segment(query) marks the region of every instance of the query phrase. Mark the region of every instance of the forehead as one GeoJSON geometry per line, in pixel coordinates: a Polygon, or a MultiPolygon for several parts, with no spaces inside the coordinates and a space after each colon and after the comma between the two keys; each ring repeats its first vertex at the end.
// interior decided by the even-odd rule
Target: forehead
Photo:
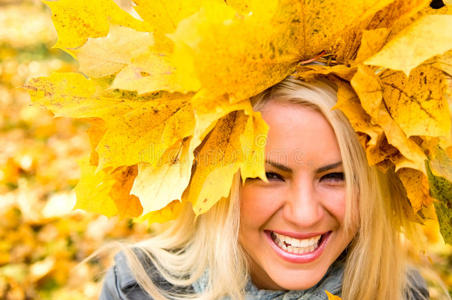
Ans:
{"type": "Polygon", "coordinates": [[[284,164],[288,164],[312,162],[314,165],[335,162],[341,159],[339,147],[333,130],[331,126],[324,116],[319,112],[310,107],[300,104],[293,103],[285,101],[272,100],[265,104],[261,112],[264,119],[269,126],[269,130],[266,148],[266,158],[284,164]]]}

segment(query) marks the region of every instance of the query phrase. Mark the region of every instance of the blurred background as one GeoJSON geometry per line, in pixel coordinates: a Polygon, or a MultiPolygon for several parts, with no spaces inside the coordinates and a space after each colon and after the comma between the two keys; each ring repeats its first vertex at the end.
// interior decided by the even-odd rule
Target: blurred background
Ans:
{"type": "MultiPolygon", "coordinates": [[[[146,238],[151,230],[144,224],[135,224],[130,220],[111,218],[71,210],[75,200],[73,189],[79,176],[77,161],[89,153],[88,137],[85,133],[87,126],[83,122],[54,117],[47,111],[31,104],[28,94],[20,88],[32,77],[47,76],[54,71],[76,71],[77,65],[69,55],[50,47],[56,42],[56,33],[52,25],[50,10],[38,0],[0,0],[0,299],[14,300],[25,299],[97,299],[100,290],[102,278],[111,261],[105,256],[86,262],[80,263],[96,250],[112,241],[122,240],[135,241],[146,238]]],[[[444,299],[444,289],[452,295],[452,249],[436,239],[418,258],[423,276],[427,279],[432,299],[444,299]]],[[[123,7],[130,7],[129,1],[116,0],[123,7]]]]}

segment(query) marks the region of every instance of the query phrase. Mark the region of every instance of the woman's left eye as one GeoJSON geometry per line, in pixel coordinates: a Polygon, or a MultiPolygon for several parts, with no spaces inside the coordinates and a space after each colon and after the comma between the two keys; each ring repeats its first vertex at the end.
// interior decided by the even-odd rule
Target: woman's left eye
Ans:
{"type": "Polygon", "coordinates": [[[332,173],[327,174],[323,176],[322,176],[321,180],[326,180],[334,182],[343,182],[345,178],[345,176],[343,172],[334,172],[332,173]]]}

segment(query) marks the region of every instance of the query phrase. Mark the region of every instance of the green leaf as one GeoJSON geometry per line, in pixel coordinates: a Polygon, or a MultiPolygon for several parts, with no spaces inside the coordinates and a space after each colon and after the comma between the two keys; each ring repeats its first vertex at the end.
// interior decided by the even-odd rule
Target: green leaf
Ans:
{"type": "Polygon", "coordinates": [[[430,186],[430,192],[432,196],[438,200],[434,203],[440,226],[440,231],[446,243],[452,244],[452,182],[451,182],[444,178],[439,176],[435,176],[432,171],[430,166],[430,162],[426,160],[426,168],[429,182],[430,186]]]}

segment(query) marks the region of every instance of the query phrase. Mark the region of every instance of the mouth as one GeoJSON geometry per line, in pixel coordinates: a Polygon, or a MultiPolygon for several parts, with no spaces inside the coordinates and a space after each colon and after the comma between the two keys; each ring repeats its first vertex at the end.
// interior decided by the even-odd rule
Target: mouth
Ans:
{"type": "Polygon", "coordinates": [[[312,261],[321,255],[331,233],[331,231],[322,234],[310,235],[308,237],[300,238],[295,238],[295,237],[271,231],[264,231],[271,240],[271,243],[276,252],[285,259],[291,262],[303,263],[312,261]]]}

